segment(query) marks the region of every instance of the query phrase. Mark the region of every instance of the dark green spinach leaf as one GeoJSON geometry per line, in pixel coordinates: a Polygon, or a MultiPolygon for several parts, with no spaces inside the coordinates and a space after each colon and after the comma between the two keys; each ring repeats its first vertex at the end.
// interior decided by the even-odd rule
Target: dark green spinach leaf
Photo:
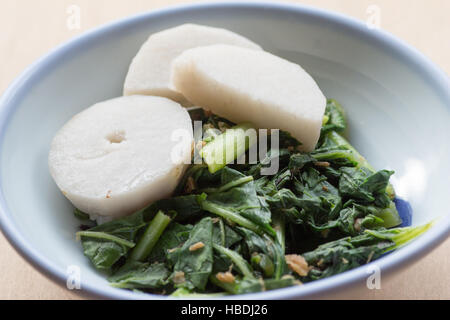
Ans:
{"type": "Polygon", "coordinates": [[[178,287],[184,287],[191,289],[205,290],[208,279],[212,271],[213,261],[212,243],[213,223],[211,217],[206,217],[196,224],[190,232],[190,235],[187,241],[183,244],[181,248],[175,250],[177,258],[174,268],[174,275],[181,272],[183,273],[184,281],[174,284],[178,287]],[[198,243],[202,243],[204,245],[196,250],[191,249],[198,243]]]}

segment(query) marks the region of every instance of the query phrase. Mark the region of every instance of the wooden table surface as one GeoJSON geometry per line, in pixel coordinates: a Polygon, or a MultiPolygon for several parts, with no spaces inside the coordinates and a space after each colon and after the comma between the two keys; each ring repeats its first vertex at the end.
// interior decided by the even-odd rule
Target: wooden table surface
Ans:
{"type": "MultiPolygon", "coordinates": [[[[88,30],[108,22],[131,15],[170,5],[195,2],[182,0],[0,0],[0,94],[4,91],[16,76],[33,61],[57,45],[88,30]],[[80,14],[79,26],[73,15],[78,9],[80,14]]],[[[450,74],[450,21],[447,16],[450,11],[450,1],[443,0],[306,0],[304,1],[290,1],[319,7],[343,13],[365,21],[379,21],[380,27],[392,33],[417,48],[450,74]]],[[[450,299],[450,238],[441,246],[413,265],[383,283],[380,290],[357,289],[350,292],[346,291],[329,297],[341,299],[450,299]]],[[[0,299],[80,299],[77,294],[52,282],[34,269],[20,257],[0,233],[0,299]]]]}

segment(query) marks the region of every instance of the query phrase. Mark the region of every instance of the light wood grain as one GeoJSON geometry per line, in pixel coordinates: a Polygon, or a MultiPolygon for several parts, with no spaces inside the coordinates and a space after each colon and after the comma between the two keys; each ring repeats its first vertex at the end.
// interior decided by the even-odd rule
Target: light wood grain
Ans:
{"type": "MultiPolygon", "coordinates": [[[[0,0],[0,92],[4,91],[14,78],[31,63],[57,45],[85,31],[120,18],[169,5],[198,2],[183,0],[59,0],[0,0]],[[66,11],[70,5],[78,5],[81,10],[81,30],[69,30],[66,25],[68,15],[66,11]]],[[[368,5],[377,5],[381,11],[381,27],[397,36],[417,48],[450,74],[450,21],[447,16],[450,11],[450,1],[444,0],[370,0],[306,0],[304,1],[287,1],[311,5],[343,13],[366,21],[368,5]]],[[[358,289],[328,296],[332,298],[347,299],[450,299],[450,241],[449,239],[426,257],[390,279],[383,281],[381,290],[358,289]]],[[[0,235],[0,299],[80,299],[78,295],[52,282],[39,273],[19,256],[2,235],[0,235]]]]}

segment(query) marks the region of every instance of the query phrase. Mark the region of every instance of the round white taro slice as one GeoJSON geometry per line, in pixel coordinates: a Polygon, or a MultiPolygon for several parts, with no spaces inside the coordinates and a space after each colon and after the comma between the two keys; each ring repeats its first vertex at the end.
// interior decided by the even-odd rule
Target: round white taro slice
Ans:
{"type": "Polygon", "coordinates": [[[124,85],[124,95],[132,95],[137,94],[163,96],[187,105],[185,98],[170,85],[170,74],[171,64],[174,59],[185,50],[195,47],[221,43],[239,46],[257,50],[262,50],[259,46],[242,36],[225,29],[211,27],[193,24],[184,24],[151,35],[141,48],[131,63],[124,85]]]}
{"type": "Polygon", "coordinates": [[[251,50],[229,45],[213,45],[190,49],[181,54],[172,64],[172,83],[189,101],[218,115],[237,123],[250,122],[260,128],[275,129],[280,129],[288,132],[302,143],[301,147],[302,151],[312,151],[318,141],[326,104],[326,99],[313,78],[298,65],[267,52],[251,50]]]}
{"type": "Polygon", "coordinates": [[[186,166],[191,160],[193,137],[191,120],[187,111],[177,103],[163,97],[139,96],[130,96],[113,99],[96,104],[76,115],[59,130],[52,142],[48,160],[51,175],[62,192],[76,207],[101,223],[112,219],[130,214],[148,205],[156,200],[170,196],[177,184],[186,166]]]}

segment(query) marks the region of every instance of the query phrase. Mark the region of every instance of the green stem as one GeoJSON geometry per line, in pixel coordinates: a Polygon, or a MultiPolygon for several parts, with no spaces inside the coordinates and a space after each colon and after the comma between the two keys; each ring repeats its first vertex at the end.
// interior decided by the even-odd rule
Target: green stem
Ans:
{"type": "Polygon", "coordinates": [[[83,236],[86,237],[101,239],[112,241],[124,246],[131,248],[135,247],[135,243],[119,237],[103,232],[87,231],[86,231],[80,231],[76,233],[76,237],[78,238],[83,236]]]}
{"type": "Polygon", "coordinates": [[[255,253],[257,254],[252,254],[251,258],[251,262],[252,266],[255,266],[261,270],[266,278],[272,278],[275,273],[275,266],[273,262],[266,254],[262,253],[255,253]]]}
{"type": "Polygon", "coordinates": [[[359,167],[359,158],[352,151],[348,150],[326,150],[328,151],[323,151],[316,153],[312,153],[311,156],[315,159],[319,161],[341,159],[343,158],[348,160],[353,166],[355,166],[359,167]]]}
{"type": "Polygon", "coordinates": [[[266,232],[262,228],[249,220],[243,217],[236,213],[221,207],[213,203],[203,199],[202,200],[200,196],[200,204],[203,210],[204,210],[217,215],[223,218],[231,221],[243,227],[253,231],[260,235],[264,234],[266,232]]]}
{"type": "Polygon", "coordinates": [[[274,229],[276,233],[276,238],[281,247],[284,255],[285,249],[285,217],[279,214],[274,214],[272,219],[273,221],[274,229]]]}
{"type": "Polygon", "coordinates": [[[153,219],[138,242],[136,246],[131,253],[130,259],[138,261],[142,261],[146,259],[162,234],[172,219],[161,211],[159,211],[153,219]]]}
{"type": "Polygon", "coordinates": [[[221,241],[221,245],[225,247],[226,241],[225,226],[223,220],[221,219],[219,219],[220,236],[221,241]]]}
{"type": "Polygon", "coordinates": [[[389,206],[386,208],[379,208],[375,207],[373,208],[377,211],[373,214],[377,217],[382,219],[383,221],[382,226],[386,228],[391,228],[397,226],[398,226],[402,223],[402,219],[399,215],[394,202],[390,200],[389,206]]]}
{"type": "Polygon", "coordinates": [[[246,176],[232,181],[218,188],[207,188],[200,190],[200,192],[211,193],[216,193],[225,192],[232,188],[248,182],[253,181],[253,176],[246,176]]]}
{"type": "Polygon", "coordinates": [[[209,278],[210,282],[215,285],[221,288],[227,292],[234,295],[238,293],[237,290],[237,285],[236,281],[232,283],[228,283],[219,281],[216,276],[216,274],[211,274],[209,278]]]}
{"type": "Polygon", "coordinates": [[[422,234],[434,225],[435,221],[416,227],[408,227],[391,229],[379,231],[375,230],[365,230],[365,232],[377,238],[387,240],[394,241],[395,245],[387,249],[386,252],[399,248],[403,246],[418,236],[422,234]]]}
{"type": "Polygon", "coordinates": [[[257,142],[256,130],[252,124],[248,123],[243,123],[226,130],[223,134],[219,135],[215,139],[204,146],[201,151],[201,155],[207,165],[210,172],[214,173],[226,166],[227,164],[232,162],[237,159],[247,151],[250,146],[257,142]],[[255,133],[252,136],[252,131],[255,133]]]}
{"type": "Polygon", "coordinates": [[[275,256],[275,278],[280,280],[285,271],[285,217],[279,214],[275,214],[272,219],[273,219],[273,223],[276,234],[276,239],[279,245],[273,243],[273,248],[275,256]]]}
{"type": "Polygon", "coordinates": [[[219,252],[220,253],[225,255],[232,260],[232,261],[244,276],[250,279],[256,279],[248,264],[244,258],[236,252],[219,245],[213,243],[213,248],[219,252]]]}

